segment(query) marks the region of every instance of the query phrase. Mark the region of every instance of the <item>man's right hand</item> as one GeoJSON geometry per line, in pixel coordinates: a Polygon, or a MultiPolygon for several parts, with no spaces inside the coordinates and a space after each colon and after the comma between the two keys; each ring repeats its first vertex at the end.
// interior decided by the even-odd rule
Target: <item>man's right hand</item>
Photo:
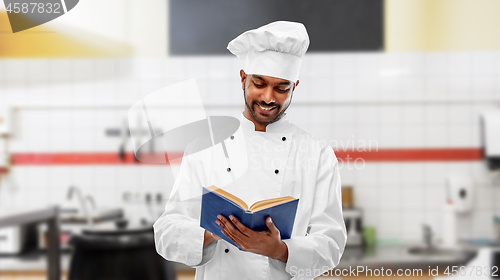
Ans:
{"type": "Polygon", "coordinates": [[[214,234],[206,230],[205,229],[204,236],[204,240],[203,247],[205,247],[211,243],[212,241],[216,240],[220,240],[221,238],[214,234]]]}

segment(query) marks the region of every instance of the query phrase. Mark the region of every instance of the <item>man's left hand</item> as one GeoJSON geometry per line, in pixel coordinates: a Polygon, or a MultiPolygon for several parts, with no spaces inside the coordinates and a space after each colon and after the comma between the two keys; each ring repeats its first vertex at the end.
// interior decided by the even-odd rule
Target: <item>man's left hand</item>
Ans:
{"type": "Polygon", "coordinates": [[[233,216],[229,215],[230,222],[223,215],[218,215],[218,220],[215,222],[222,228],[221,232],[239,246],[242,250],[262,255],[285,262],[287,262],[288,256],[288,250],[286,244],[281,240],[280,233],[269,216],[266,220],[266,224],[269,230],[261,231],[254,231],[246,227],[233,216]]]}

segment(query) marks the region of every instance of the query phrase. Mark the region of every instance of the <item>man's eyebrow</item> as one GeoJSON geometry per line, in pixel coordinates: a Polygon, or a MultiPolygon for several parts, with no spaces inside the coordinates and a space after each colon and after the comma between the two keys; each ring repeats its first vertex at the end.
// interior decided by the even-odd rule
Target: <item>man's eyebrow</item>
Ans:
{"type": "MultiPolygon", "coordinates": [[[[260,76],[256,75],[252,75],[252,77],[260,80],[264,82],[268,83],[267,81],[260,76]]],[[[287,85],[287,86],[291,84],[289,81],[283,81],[285,82],[281,82],[274,84],[277,85],[287,85]]]]}

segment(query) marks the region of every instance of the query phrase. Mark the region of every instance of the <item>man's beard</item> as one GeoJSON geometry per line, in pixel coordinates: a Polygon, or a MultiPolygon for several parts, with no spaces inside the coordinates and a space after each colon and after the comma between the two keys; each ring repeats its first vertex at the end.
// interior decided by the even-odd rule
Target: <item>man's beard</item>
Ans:
{"type": "Polygon", "coordinates": [[[260,114],[256,113],[254,109],[254,105],[259,105],[259,103],[255,101],[252,101],[251,107],[248,103],[246,97],[246,91],[244,87],[243,92],[244,90],[244,96],[245,104],[252,118],[257,122],[261,124],[267,125],[273,123],[277,121],[283,117],[291,102],[292,101],[289,102],[287,107],[283,110],[279,111],[281,109],[281,105],[280,105],[273,103],[269,104],[263,103],[260,104],[267,106],[276,106],[276,108],[275,109],[279,112],[273,117],[261,118],[260,114]]]}

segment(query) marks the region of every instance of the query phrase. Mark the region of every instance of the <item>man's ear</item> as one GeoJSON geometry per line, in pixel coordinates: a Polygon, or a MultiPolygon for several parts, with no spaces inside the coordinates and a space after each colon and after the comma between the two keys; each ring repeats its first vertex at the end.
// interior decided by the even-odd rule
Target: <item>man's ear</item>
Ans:
{"type": "Polygon", "coordinates": [[[242,89],[244,90],[246,78],[246,74],[242,68],[240,71],[241,82],[242,84],[242,89]]]}
{"type": "Polygon", "coordinates": [[[296,86],[298,86],[299,82],[299,81],[298,79],[294,85],[293,90],[294,91],[296,86]]]}

